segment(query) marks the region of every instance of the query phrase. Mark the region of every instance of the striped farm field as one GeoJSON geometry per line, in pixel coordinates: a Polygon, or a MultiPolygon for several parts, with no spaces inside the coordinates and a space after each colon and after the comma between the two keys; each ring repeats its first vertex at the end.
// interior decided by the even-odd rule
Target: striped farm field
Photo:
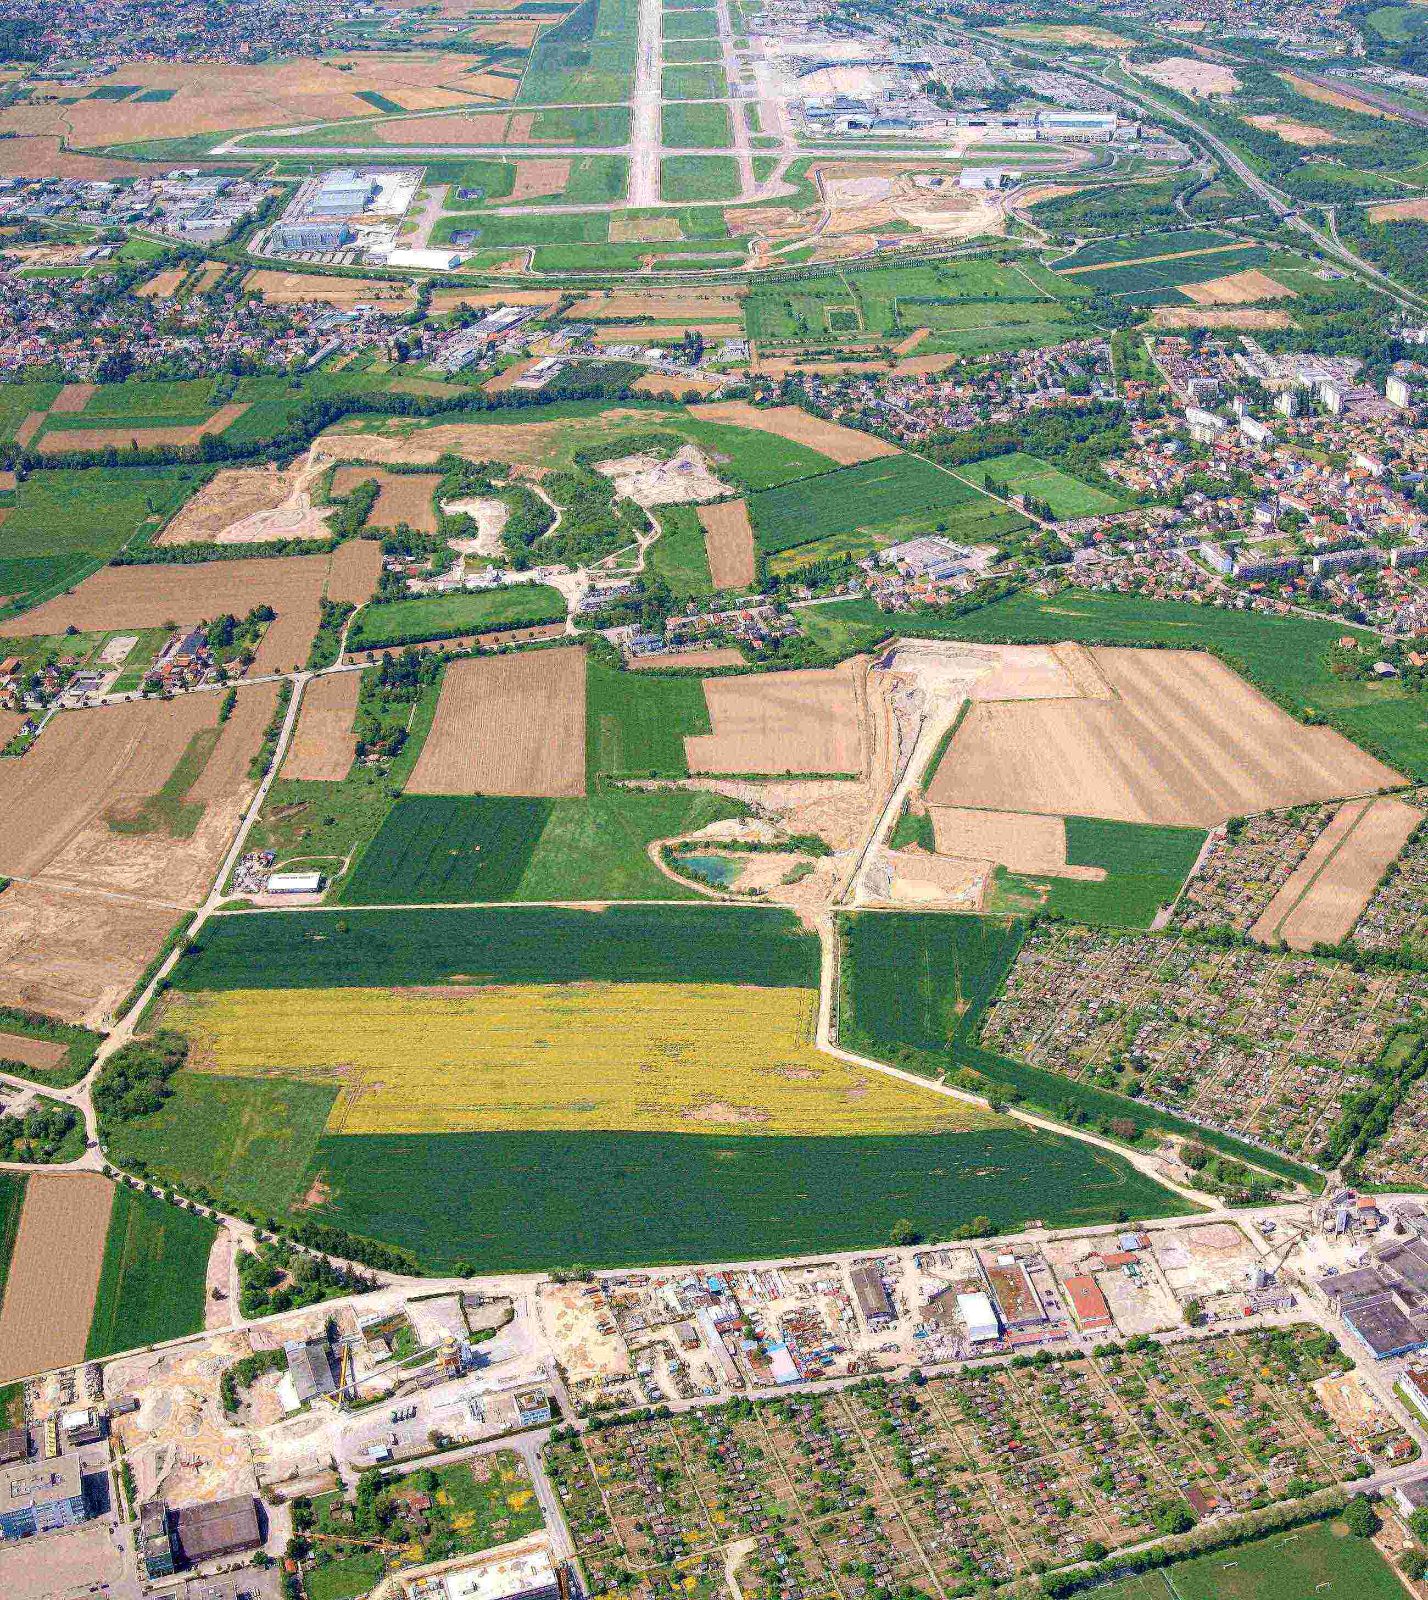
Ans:
{"type": "Polygon", "coordinates": [[[192,1039],[190,1064],[228,1076],[273,1075],[341,1082],[327,1125],[329,1135],[485,1131],[604,1131],[787,1135],[929,1133],[992,1125],[998,1120],[978,1110],[819,1053],[813,1045],[818,997],[815,989],[686,984],[590,984],[452,989],[239,990],[186,996],[174,1002],[167,1019],[192,1039]]]}

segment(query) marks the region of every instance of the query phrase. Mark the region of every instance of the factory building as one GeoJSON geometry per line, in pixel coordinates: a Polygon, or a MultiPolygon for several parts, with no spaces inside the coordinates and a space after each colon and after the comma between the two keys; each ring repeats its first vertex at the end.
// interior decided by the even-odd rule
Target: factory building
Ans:
{"type": "Polygon", "coordinates": [[[345,222],[313,220],[280,223],[270,231],[269,248],[282,252],[302,252],[323,253],[337,250],[354,239],[353,231],[345,222]]]}
{"type": "Polygon", "coordinates": [[[880,1329],[895,1320],[896,1314],[877,1265],[873,1263],[861,1263],[851,1268],[850,1281],[861,1315],[870,1330],[880,1329]]]}
{"type": "Polygon", "coordinates": [[[265,1541],[258,1503],[250,1494],[216,1502],[179,1508],[173,1515],[173,1530],[176,1543],[184,1561],[191,1565],[260,1548],[265,1541]]]}
{"type": "Polygon", "coordinates": [[[375,178],[368,174],[362,174],[350,169],[338,169],[325,176],[304,208],[306,215],[313,218],[347,217],[361,214],[368,208],[379,187],[375,178]]]}
{"type": "Polygon", "coordinates": [[[80,1524],[91,1516],[85,1498],[79,1457],[64,1456],[41,1463],[22,1462],[0,1469],[0,1541],[13,1541],[80,1524]]]}

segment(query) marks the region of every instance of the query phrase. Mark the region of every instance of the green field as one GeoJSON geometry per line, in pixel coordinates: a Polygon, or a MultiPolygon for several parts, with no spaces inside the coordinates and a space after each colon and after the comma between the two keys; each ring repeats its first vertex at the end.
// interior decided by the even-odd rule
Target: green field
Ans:
{"type": "Polygon", "coordinates": [[[711,9],[685,10],[676,12],[666,9],[663,18],[663,38],[670,40],[695,39],[717,36],[717,14],[711,9]]]}
{"type": "Polygon", "coordinates": [[[994,540],[1000,534],[1026,525],[1020,515],[972,487],[977,475],[968,472],[969,484],[918,456],[899,455],[866,462],[748,497],[748,508],[758,547],[771,554],[814,542],[821,550],[829,541],[854,536],[849,546],[862,545],[864,553],[879,544],[935,531],[947,531],[957,538],[994,540]]]}
{"type": "Polygon", "coordinates": [[[201,1185],[231,1208],[261,1216],[277,1215],[298,1191],[338,1087],[278,1079],[234,1078],[182,1070],[172,1081],[173,1094],[154,1115],[121,1124],[111,1133],[110,1150],[114,1159],[126,1167],[189,1186],[201,1185]]]}
{"type": "Polygon", "coordinates": [[[613,899],[684,900],[698,896],[658,870],[648,857],[650,844],[742,813],[738,804],[713,794],[680,790],[645,791],[599,788],[580,799],[547,800],[512,798],[409,796],[397,801],[337,896],[345,905],[489,901],[583,901],[613,899]]]}
{"type": "Polygon", "coordinates": [[[1102,882],[1080,881],[1052,875],[1024,875],[999,866],[987,910],[997,913],[1049,912],[1078,921],[1116,927],[1149,927],[1160,907],[1173,902],[1195,862],[1206,836],[1204,830],[1136,824],[1078,817],[1066,818],[1067,863],[1071,865],[1103,867],[1108,875],[1102,882]]]}
{"type": "MultiPolygon", "coordinates": [[[[722,100],[727,94],[728,86],[722,66],[713,61],[700,65],[666,65],[662,77],[662,96],[665,102],[722,100]]],[[[704,142],[670,137],[668,120],[665,122],[664,144],[682,144],[704,142]]],[[[725,120],[726,136],[720,143],[728,144],[726,116],[725,120]]],[[[704,41],[692,41],[700,45],[704,41]]]]}
{"type": "MultiPolygon", "coordinates": [[[[726,149],[731,144],[731,133],[727,108],[721,103],[682,103],[677,101],[665,105],[662,114],[662,143],[667,146],[707,149],[726,149]]],[[[698,195],[677,195],[665,190],[665,198],[703,198],[698,195]]],[[[710,69],[685,68],[674,71],[699,73],[710,69]]]]}
{"type": "Polygon", "coordinates": [[[1135,1576],[1095,1591],[1099,1600],[1324,1600],[1403,1600],[1404,1586],[1369,1540],[1346,1535],[1341,1526],[1327,1521],[1178,1563],[1172,1567],[1135,1576]]]}
{"type": "Polygon", "coordinates": [[[172,981],[176,989],[381,987],[413,985],[614,982],[743,983],[755,972],[763,987],[813,987],[818,981],[818,944],[788,911],[698,904],[666,907],[612,906],[602,910],[542,907],[413,911],[288,912],[214,917],[175,969],[172,981]]]}
{"type": "Polygon", "coordinates": [[[1272,259],[1272,253],[1264,247],[1253,246],[1245,248],[1217,251],[1211,254],[1148,261],[1122,266],[1112,265],[1080,273],[1075,280],[1083,288],[1121,298],[1203,282],[1226,275],[1267,266],[1272,259]]]}
{"type": "Polygon", "coordinates": [[[695,506],[676,504],[658,508],[655,514],[661,528],[661,536],[647,551],[646,561],[653,573],[666,583],[676,596],[706,596],[714,591],[709,565],[704,531],[695,506]]]}
{"type": "Polygon", "coordinates": [[[0,384],[0,442],[11,443],[17,429],[30,413],[45,411],[52,403],[62,386],[56,380],[43,382],[9,383],[0,384]]]}
{"type": "Polygon", "coordinates": [[[587,671],[587,770],[592,783],[599,777],[681,777],[689,775],[683,741],[686,736],[711,733],[712,727],[701,681],[694,678],[659,677],[648,673],[629,672],[591,661],[587,671]]]}
{"type": "Polygon", "coordinates": [[[86,1348],[88,1361],[200,1331],[204,1326],[205,1278],[209,1255],[218,1231],[214,1224],[176,1206],[121,1185],[116,1188],[100,1280],[86,1348]]]}
{"type": "Polygon", "coordinates": [[[0,594],[18,596],[29,606],[80,581],[138,536],[151,535],[210,476],[211,468],[189,466],[151,469],[129,468],[49,469],[32,473],[15,490],[15,507],[0,528],[0,594]]]}
{"type": "Polygon", "coordinates": [[[3,1304],[3,1296],[25,1196],[26,1174],[4,1171],[0,1175],[0,1304],[3,1304]]]}
{"type": "Polygon", "coordinates": [[[315,1215],[353,1231],[408,1247],[432,1270],[450,1270],[465,1260],[481,1271],[532,1270],[576,1263],[595,1265],[750,1259],[885,1243],[896,1220],[907,1219],[928,1238],[945,1237],[979,1214],[1005,1230],[1038,1218],[1056,1227],[1126,1216],[1174,1215],[1188,1209],[1174,1195],[1140,1176],[1125,1160],[1081,1143],[1020,1128],[985,1132],[891,1137],[795,1137],[518,1133],[323,1137],[312,1170],[331,1186],[333,1199],[315,1215]]]}
{"type": "Polygon", "coordinates": [[[1189,228],[1165,230],[1094,242],[1056,260],[1056,269],[1062,271],[1134,260],[1143,261],[1190,251],[1216,249],[1235,242],[1233,236],[1216,229],[1189,228]]]}
{"type": "MultiPolygon", "coordinates": [[[[675,155],[662,158],[660,165],[660,197],[667,202],[698,202],[732,200],[739,195],[738,169],[734,157],[723,155],[675,155]]],[[[666,108],[666,116],[682,107],[666,108]]]]}
{"type": "Polygon", "coordinates": [[[722,52],[718,39],[713,38],[692,40],[666,39],[663,46],[663,59],[666,64],[704,64],[721,62],[722,52]]]}
{"type": "Polygon", "coordinates": [[[959,473],[980,485],[988,475],[997,485],[996,492],[1018,496],[1027,495],[1048,505],[1055,519],[1067,519],[1109,513],[1124,509],[1124,503],[1110,492],[1082,482],[1037,458],[1018,451],[1007,455],[989,458],[959,467],[959,473]]]}
{"type": "Polygon", "coordinates": [[[359,612],[348,635],[347,648],[350,653],[429,640],[449,639],[490,630],[524,627],[565,620],[568,608],[560,592],[545,584],[519,584],[481,591],[459,591],[447,594],[414,597],[365,607],[359,612]]]}
{"type": "Polygon", "coordinates": [[[600,103],[628,101],[632,89],[636,44],[637,0],[583,0],[564,19],[540,35],[532,48],[517,98],[523,105],[596,105],[600,103]]]}

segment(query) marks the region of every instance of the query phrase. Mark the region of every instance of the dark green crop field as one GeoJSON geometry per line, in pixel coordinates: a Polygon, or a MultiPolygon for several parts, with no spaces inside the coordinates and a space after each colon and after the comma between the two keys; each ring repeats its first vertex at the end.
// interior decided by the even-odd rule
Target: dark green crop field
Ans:
{"type": "Polygon", "coordinates": [[[753,974],[764,987],[817,987],[819,944],[788,911],[701,904],[675,907],[615,906],[599,911],[544,907],[407,911],[290,912],[215,917],[204,928],[199,946],[185,955],[172,976],[177,989],[368,987],[393,985],[554,983],[588,981],[747,983],[753,974]]]}
{"type": "Polygon", "coordinates": [[[1206,837],[1204,830],[1071,817],[1066,819],[1067,861],[1070,865],[1102,867],[1107,875],[1100,883],[1050,875],[1020,874],[999,867],[989,910],[1007,912],[1049,911],[1078,921],[1114,927],[1149,927],[1160,907],[1174,900],[1194,864],[1206,837]]]}
{"type": "Polygon", "coordinates": [[[86,1348],[86,1359],[95,1359],[200,1331],[204,1326],[205,1278],[209,1255],[218,1231],[216,1225],[186,1210],[121,1185],[116,1190],[100,1280],[86,1348]]]}
{"type": "Polygon", "coordinates": [[[24,1201],[27,1181],[25,1173],[0,1172],[0,1304],[3,1304],[3,1295],[24,1201]]]}
{"type": "Polygon", "coordinates": [[[738,803],[712,793],[671,789],[643,791],[600,787],[584,797],[554,800],[498,797],[404,797],[395,802],[338,893],[344,904],[433,904],[493,900],[505,901],[684,900],[699,896],[659,870],[648,856],[651,844],[745,812],[738,803]]]}
{"type": "Polygon", "coordinates": [[[965,508],[983,509],[1014,526],[1022,525],[1020,516],[918,456],[902,455],[867,462],[749,497],[748,508],[759,548],[771,553],[854,531],[871,536],[904,537],[935,530],[965,508]]]}
{"type": "Polygon", "coordinates": [[[1128,1216],[1174,1215],[1189,1209],[1172,1194],[1144,1178],[1122,1159],[1080,1143],[1027,1130],[889,1137],[790,1137],[526,1133],[323,1137],[312,1170],[331,1186],[332,1200],[313,1216],[411,1249],[429,1269],[446,1271],[465,1260],[481,1271],[533,1270],[577,1263],[595,1266],[691,1261],[726,1261],[876,1245],[887,1240],[895,1222],[906,1218],[927,1238],[944,1237],[979,1215],[1006,1230],[1039,1218],[1056,1227],[1128,1216]]]}

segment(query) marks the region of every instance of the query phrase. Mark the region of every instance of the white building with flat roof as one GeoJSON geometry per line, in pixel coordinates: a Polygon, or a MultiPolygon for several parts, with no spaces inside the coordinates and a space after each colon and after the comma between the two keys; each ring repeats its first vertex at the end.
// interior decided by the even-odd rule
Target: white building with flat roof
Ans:
{"type": "Polygon", "coordinates": [[[981,1292],[958,1294],[958,1311],[968,1331],[968,1340],[973,1344],[998,1340],[1002,1334],[997,1315],[988,1296],[981,1292]]]}

